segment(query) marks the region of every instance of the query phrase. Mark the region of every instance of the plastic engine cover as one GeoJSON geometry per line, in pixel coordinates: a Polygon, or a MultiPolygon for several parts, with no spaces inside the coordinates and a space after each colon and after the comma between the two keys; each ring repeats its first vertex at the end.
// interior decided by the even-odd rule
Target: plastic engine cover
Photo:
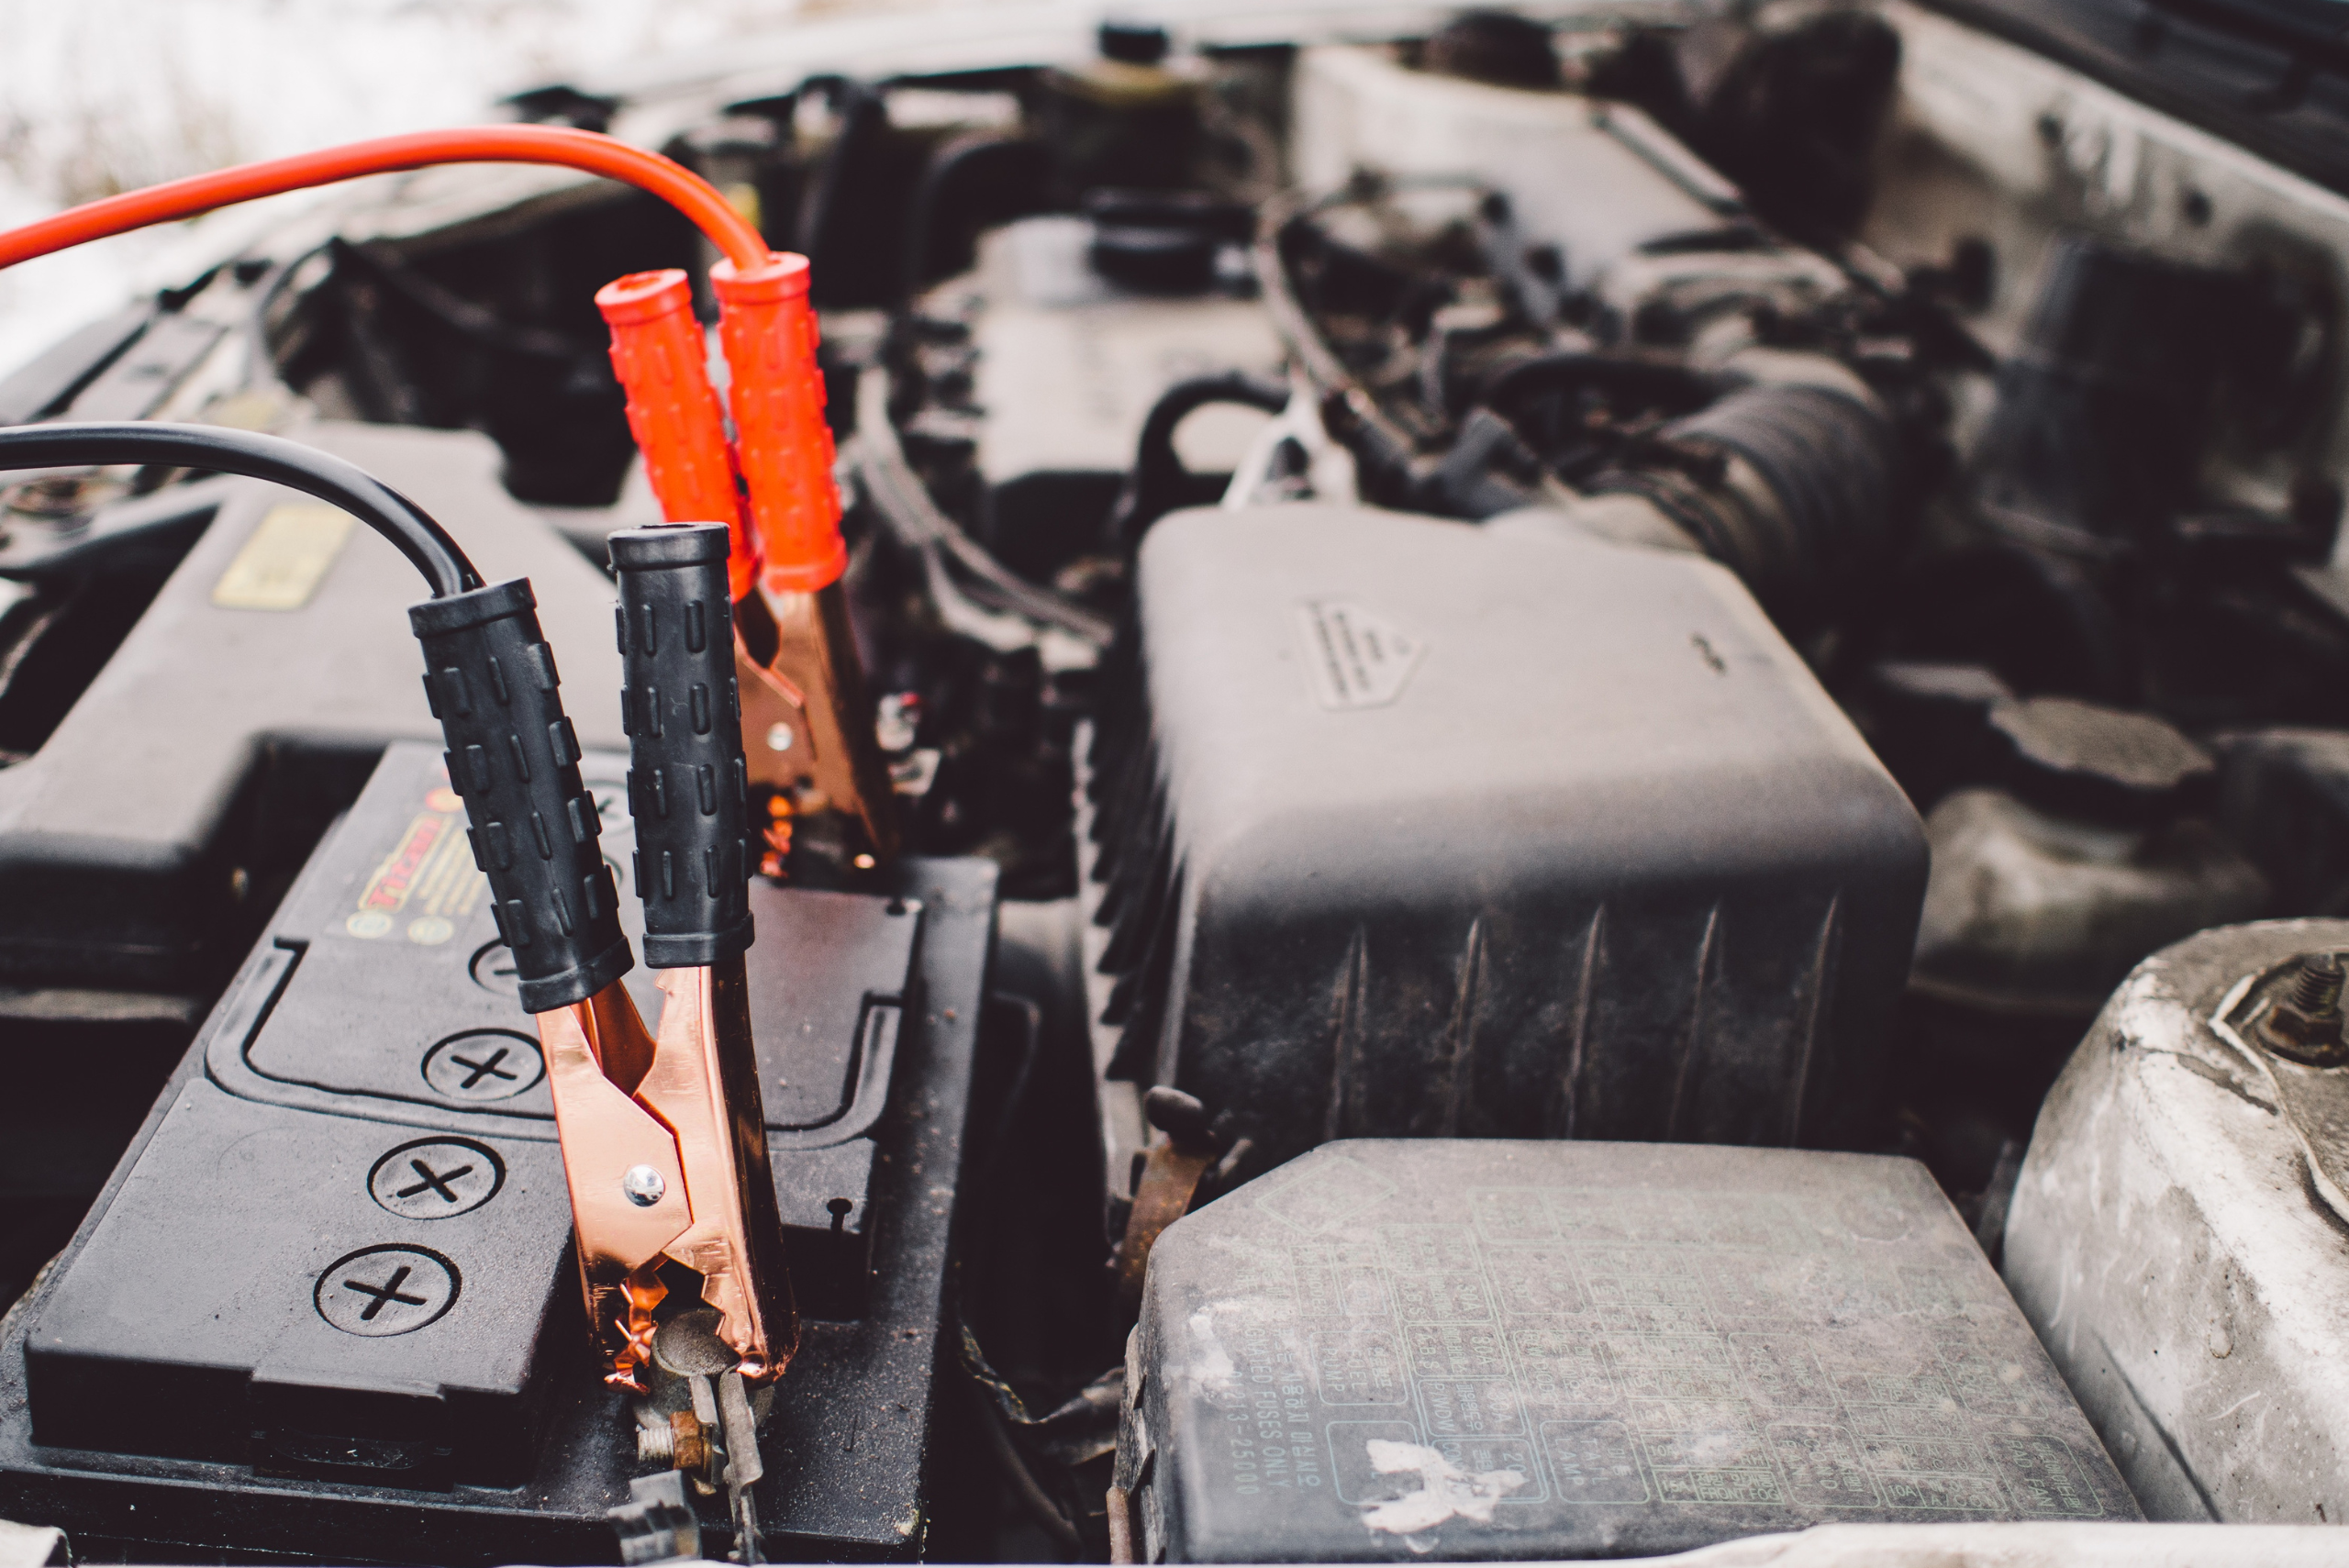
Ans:
{"type": "Polygon", "coordinates": [[[1434,1557],[1526,1561],[1673,1552],[1725,1539],[1826,1521],[2131,1520],[2137,1510],[2080,1412],[1965,1227],[1920,1164],[1886,1157],[1680,1146],[1419,1140],[1330,1144],[1174,1224],[1152,1251],[1142,1315],[1128,1356],[1128,1401],[1118,1461],[1142,1560],[1260,1562],[1434,1557]]]}
{"type": "Polygon", "coordinates": [[[1123,1031],[1108,1075],[1188,1090],[1276,1158],[1332,1138],[1365,1135],[1562,1137],[1815,1145],[1856,1138],[1872,1104],[1883,1026],[1908,968],[1926,867],[1921,826],[1904,795],[1730,573],[1703,560],[1348,507],[1297,506],[1171,516],[1145,541],[1139,575],[1140,626],[1094,754],[1104,969],[1118,978],[1107,1019],[1123,1031]]]}
{"type": "Polygon", "coordinates": [[[2152,1518],[2310,1525],[2349,1518],[2349,1365],[2340,1352],[2349,1294],[2343,1177],[2349,1168],[2349,1069],[2302,1065],[2265,1047],[2257,1025],[2262,1010],[2288,992],[2299,954],[2349,950],[2349,920],[2266,922],[2203,932],[2145,960],[2113,995],[2044,1102],[2007,1220],[2005,1277],[2152,1518]]]}

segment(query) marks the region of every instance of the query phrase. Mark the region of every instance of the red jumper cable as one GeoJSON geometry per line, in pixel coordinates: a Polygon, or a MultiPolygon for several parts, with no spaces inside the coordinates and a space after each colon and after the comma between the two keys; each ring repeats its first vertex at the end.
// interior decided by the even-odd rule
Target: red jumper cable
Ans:
{"type": "Polygon", "coordinates": [[[736,603],[746,752],[756,782],[795,792],[800,811],[832,806],[860,820],[875,852],[885,860],[898,848],[890,786],[874,739],[839,581],[846,562],[805,260],[771,251],[757,230],[707,181],[669,159],[593,131],[507,124],[408,133],[206,173],[87,204],[0,234],[0,267],[123,231],[195,215],[225,205],[365,175],[473,161],[565,165],[633,184],[668,202],[696,223],[725,257],[713,270],[735,429],[729,444],[683,272],[633,274],[602,289],[596,298],[613,335],[612,356],[651,484],[668,521],[726,521],[732,536],[728,577],[736,603]]]}

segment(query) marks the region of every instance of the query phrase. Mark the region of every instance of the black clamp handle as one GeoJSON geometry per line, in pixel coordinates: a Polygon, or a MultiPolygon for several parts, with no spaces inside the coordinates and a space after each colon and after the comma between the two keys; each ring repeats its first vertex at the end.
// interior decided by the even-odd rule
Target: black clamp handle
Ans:
{"type": "Polygon", "coordinates": [[[516,960],[523,1008],[536,1014],[584,1000],[629,972],[634,961],[618,919],[617,891],[599,846],[600,820],[577,769],[581,752],[572,724],[562,712],[556,667],[535,615],[535,599],[528,581],[515,580],[435,599],[409,609],[411,626],[425,651],[427,699],[443,728],[451,785],[465,801],[475,862],[488,876],[498,929],[516,960]]]}
{"type": "Polygon", "coordinates": [[[610,555],[618,583],[618,637],[625,671],[621,721],[630,741],[629,805],[637,833],[636,886],[645,909],[644,959],[651,968],[710,965],[743,953],[754,938],[746,889],[751,868],[747,775],[742,743],[728,576],[729,528],[723,523],[688,523],[627,529],[609,536],[610,555]]]}

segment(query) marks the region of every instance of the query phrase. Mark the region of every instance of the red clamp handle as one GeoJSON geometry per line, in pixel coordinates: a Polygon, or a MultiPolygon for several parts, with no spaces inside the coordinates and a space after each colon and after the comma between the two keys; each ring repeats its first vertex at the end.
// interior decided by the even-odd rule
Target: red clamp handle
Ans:
{"type": "Polygon", "coordinates": [[[684,271],[671,269],[629,274],[599,289],[595,300],[611,332],[611,362],[627,396],[627,417],[665,519],[673,523],[723,522],[729,528],[729,584],[735,600],[748,595],[756,581],[757,556],[744,519],[733,457],[727,442],[721,406],[708,377],[703,332],[692,311],[692,288],[684,271]]]}
{"type": "Polygon", "coordinates": [[[729,259],[714,264],[709,276],[721,306],[720,339],[731,372],[729,391],[739,461],[767,588],[781,592],[813,593],[840,579],[848,555],[840,528],[841,501],[832,473],[834,447],[824,416],[825,394],[817,363],[818,325],[808,299],[809,269],[805,256],[771,253],[764,264],[744,271],[729,259]]]}

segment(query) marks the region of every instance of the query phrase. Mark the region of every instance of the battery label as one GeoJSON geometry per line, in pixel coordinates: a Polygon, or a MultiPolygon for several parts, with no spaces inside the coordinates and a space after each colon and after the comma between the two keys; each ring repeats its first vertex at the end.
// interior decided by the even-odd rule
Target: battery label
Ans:
{"type": "Polygon", "coordinates": [[[462,799],[444,785],[434,789],[361,887],[342,927],[349,935],[373,940],[401,932],[412,943],[434,947],[451,940],[479,903],[487,878],[474,864],[465,833],[462,799]]]}

